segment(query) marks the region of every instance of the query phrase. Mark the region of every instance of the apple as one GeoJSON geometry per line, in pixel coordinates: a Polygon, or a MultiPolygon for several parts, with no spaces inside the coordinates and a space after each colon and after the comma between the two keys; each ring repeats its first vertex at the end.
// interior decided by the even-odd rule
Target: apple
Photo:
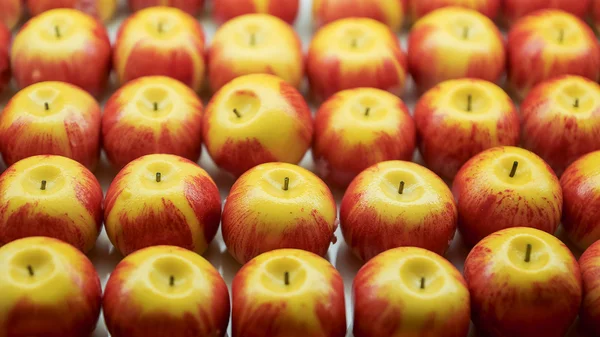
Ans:
{"type": "Polygon", "coordinates": [[[103,193],[99,182],[89,170],[77,162],[62,156],[46,155],[26,158],[11,166],[0,175],[0,237],[0,246],[25,237],[40,236],[52,237],[63,241],[86,253],[93,248],[102,228],[102,211],[103,193]]]}
{"type": "Polygon", "coordinates": [[[556,9],[570,13],[581,18],[585,18],[589,11],[592,0],[579,0],[575,1],[569,0],[503,0],[503,14],[504,18],[509,24],[513,24],[521,18],[539,10],[548,9],[556,9]]]}
{"type": "Polygon", "coordinates": [[[559,181],[553,171],[540,157],[529,151],[516,147],[502,146],[485,150],[465,163],[456,176],[452,188],[458,207],[458,228],[466,244],[472,246],[491,233],[507,228],[516,227],[529,227],[541,230],[551,234],[555,232],[560,222],[563,203],[563,196],[559,181]]]}
{"type": "Polygon", "coordinates": [[[365,264],[356,275],[353,285],[354,313],[354,337],[392,336],[396,337],[407,336],[434,337],[467,337],[470,324],[470,312],[469,293],[464,279],[460,273],[451,263],[435,253],[421,248],[411,247],[403,247],[389,250],[378,255],[365,264]]]}
{"type": "Polygon", "coordinates": [[[340,19],[354,17],[364,17],[373,19],[381,22],[389,26],[392,30],[397,31],[401,29],[404,23],[406,7],[405,0],[313,0],[313,5],[312,9],[313,17],[317,27],[320,27],[340,19]]]}
{"type": "Polygon", "coordinates": [[[28,10],[31,15],[35,16],[52,9],[63,8],[71,8],[79,10],[94,17],[104,21],[110,20],[113,16],[117,8],[117,0],[26,0],[28,10]]]}
{"type": "Polygon", "coordinates": [[[8,29],[13,29],[19,22],[22,16],[23,12],[23,5],[22,0],[0,0],[0,8],[2,8],[2,11],[0,11],[0,24],[4,24],[8,29]]]}
{"type": "Polygon", "coordinates": [[[205,45],[205,38],[202,26],[190,15],[176,8],[166,7],[151,7],[134,13],[124,21],[118,31],[113,54],[113,63],[120,82],[123,84],[139,77],[155,75],[169,76],[182,82],[190,87],[195,91],[200,91],[203,84],[205,69],[204,51],[205,45]]]}
{"type": "Polygon", "coordinates": [[[229,322],[230,306],[227,285],[219,273],[207,260],[193,252],[179,247],[169,246],[154,246],[137,251],[123,259],[111,274],[106,286],[103,299],[103,309],[106,326],[112,337],[212,336],[217,337],[224,337],[229,322]]]}
{"type": "Polygon", "coordinates": [[[600,0],[591,0],[591,23],[598,33],[599,31],[600,33],[600,0]]]}
{"type": "Polygon", "coordinates": [[[311,88],[311,92],[315,99],[320,101],[328,98],[335,93],[343,90],[364,87],[370,87],[385,90],[397,95],[402,95],[408,74],[406,57],[395,34],[383,23],[367,18],[348,18],[335,21],[318,30],[310,45],[307,60],[307,73],[311,88]]]}
{"type": "Polygon", "coordinates": [[[424,16],[437,9],[444,7],[454,6],[468,8],[479,12],[488,17],[489,19],[494,20],[497,16],[501,8],[502,0],[430,0],[426,1],[420,0],[408,0],[408,11],[413,21],[417,21],[424,16]]]}
{"type": "Polygon", "coordinates": [[[560,180],[564,198],[563,206],[562,221],[563,227],[569,238],[576,246],[582,250],[586,249],[595,242],[600,240],[600,208],[597,206],[600,201],[600,172],[597,167],[600,167],[600,150],[586,155],[577,160],[567,168],[560,180]]]}
{"type": "Polygon", "coordinates": [[[340,225],[346,242],[356,256],[366,261],[387,250],[405,246],[421,247],[441,255],[445,253],[456,232],[458,213],[452,193],[444,181],[426,168],[414,163],[403,161],[385,161],[372,166],[360,173],[352,182],[343,196],[340,211],[340,225]]]}
{"type": "Polygon", "coordinates": [[[293,336],[346,337],[345,301],[343,279],[337,270],[326,260],[310,252],[294,249],[281,249],[262,254],[245,264],[235,276],[232,285],[232,337],[289,337],[293,336]]]}
{"type": "Polygon", "coordinates": [[[263,13],[278,17],[290,24],[293,24],[298,14],[300,7],[300,0],[213,0],[213,18],[219,23],[223,23],[235,17],[246,14],[257,13],[263,13]]]}
{"type": "Polygon", "coordinates": [[[0,21],[0,94],[7,88],[11,78],[10,61],[9,53],[12,37],[11,33],[0,21]]]}
{"type": "Polygon", "coordinates": [[[516,108],[508,95],[499,87],[491,82],[475,79],[459,79],[444,81],[428,91],[420,98],[415,107],[414,116],[418,133],[419,145],[420,152],[427,166],[442,177],[452,180],[465,162],[482,151],[497,146],[518,146],[520,136],[520,123],[516,108]]]}
{"type": "Polygon", "coordinates": [[[193,16],[199,15],[203,8],[204,4],[204,0],[128,0],[128,5],[132,11],[138,11],[149,7],[160,6],[165,6],[174,7],[179,9],[193,16]]]}
{"type": "Polygon", "coordinates": [[[600,307],[598,302],[600,287],[600,241],[596,241],[584,252],[579,261],[582,276],[583,290],[583,296],[582,305],[580,313],[580,318],[585,328],[594,336],[600,336],[600,307]]]}
{"type": "Polygon", "coordinates": [[[100,108],[97,102],[90,94],[71,84],[60,82],[40,82],[32,85],[20,91],[8,102],[0,116],[0,151],[6,164],[11,165],[22,159],[32,156],[45,154],[60,155],[76,160],[92,171],[96,168],[100,155],[100,108]]]}
{"type": "Polygon", "coordinates": [[[298,35],[290,25],[276,17],[266,14],[247,14],[228,21],[218,29],[213,38],[212,44],[208,52],[208,64],[209,80],[211,89],[214,93],[233,79],[244,75],[258,73],[266,73],[278,76],[294,87],[299,88],[302,83],[304,75],[304,60],[301,41],[298,35]]]}
{"type": "Polygon", "coordinates": [[[236,78],[224,86],[215,94],[207,105],[203,119],[202,137],[209,153],[215,163],[222,169],[238,177],[251,168],[263,163],[276,162],[299,163],[312,143],[313,123],[310,110],[301,94],[291,85],[276,76],[265,74],[252,74],[236,78]]]}
{"type": "Polygon", "coordinates": [[[159,153],[175,154],[197,163],[201,153],[201,138],[203,107],[202,103],[193,90],[176,80],[162,76],[148,76],[131,81],[114,93],[106,103],[102,120],[102,136],[105,153],[112,164],[120,168],[143,155],[159,153]]]}
{"type": "Polygon", "coordinates": [[[11,56],[12,70],[18,86],[23,88],[35,83],[46,81],[60,81],[75,85],[98,97],[104,90],[109,76],[111,66],[111,47],[107,32],[101,23],[92,17],[74,9],[55,9],[43,13],[29,20],[17,34],[12,47],[11,56]]]}
{"type": "Polygon", "coordinates": [[[420,91],[425,91],[443,81],[468,77],[481,79],[493,82],[498,82],[504,72],[506,62],[504,41],[500,31],[490,19],[475,10],[459,7],[444,7],[428,14],[418,21],[411,29],[408,42],[408,66],[417,86],[420,91]]]}
{"type": "Polygon", "coordinates": [[[178,156],[166,154],[153,154],[140,157],[126,165],[117,175],[108,188],[105,200],[104,221],[107,234],[113,245],[121,254],[126,255],[143,248],[159,245],[172,245],[188,249],[200,254],[204,252],[216,234],[219,225],[221,212],[221,203],[219,191],[215,183],[206,172],[195,163],[178,156]]]}
{"type": "Polygon", "coordinates": [[[322,256],[326,254],[331,243],[336,241],[334,234],[336,227],[336,204],[327,185],[311,172],[301,167],[285,163],[267,163],[255,167],[241,176],[232,187],[223,209],[222,228],[223,239],[230,253],[239,263],[244,264],[260,254],[277,249],[290,248],[302,249],[322,256]]]}
{"type": "Polygon", "coordinates": [[[554,170],[559,176],[563,173],[567,166],[583,155],[600,149],[600,86],[595,82],[579,76],[563,75],[541,83],[535,87],[527,96],[521,105],[521,112],[523,124],[523,146],[541,156],[554,170]]]}
{"type": "MultiPolygon", "coordinates": [[[[581,19],[560,10],[540,10],[519,20],[509,31],[507,52],[508,56],[508,84],[519,99],[523,99],[534,86],[546,80],[562,75],[579,75],[597,82],[600,78],[600,46],[592,30],[581,19]]],[[[579,3],[576,1],[568,1],[572,3],[579,3]]]]}
{"type": "Polygon", "coordinates": [[[472,320],[481,335],[491,337],[529,337],[534,336],[561,337],[565,335],[577,316],[582,298],[582,284],[579,266],[572,253],[561,241],[550,234],[533,228],[521,228],[504,229],[488,236],[476,245],[469,254],[464,265],[464,274],[471,297],[472,320]]]}
{"type": "Polygon", "coordinates": [[[72,246],[59,240],[46,237],[30,237],[15,241],[0,247],[0,293],[2,297],[0,304],[0,336],[12,337],[23,336],[49,336],[89,337],[94,330],[100,313],[102,291],[100,281],[93,265],[84,254],[72,246]]]}

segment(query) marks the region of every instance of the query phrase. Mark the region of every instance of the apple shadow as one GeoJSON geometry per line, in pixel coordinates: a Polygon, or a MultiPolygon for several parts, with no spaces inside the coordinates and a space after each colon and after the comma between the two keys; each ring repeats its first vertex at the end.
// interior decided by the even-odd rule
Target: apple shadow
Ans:
{"type": "Polygon", "coordinates": [[[123,258],[119,251],[113,247],[109,240],[98,240],[94,248],[88,253],[88,257],[95,267],[100,280],[103,280],[103,285],[118,264],[123,258]]]}
{"type": "Polygon", "coordinates": [[[579,248],[569,239],[567,234],[564,228],[561,224],[555,233],[555,236],[565,244],[573,254],[578,261],[579,259],[583,253],[583,251],[579,248]]]}
{"type": "Polygon", "coordinates": [[[450,246],[444,255],[444,257],[456,267],[462,274],[464,265],[465,260],[469,253],[472,247],[469,247],[464,241],[461,236],[459,231],[457,229],[455,236],[450,245],[450,246]]]}
{"type": "Polygon", "coordinates": [[[225,250],[221,252],[221,259],[220,272],[223,277],[227,283],[231,285],[232,282],[235,276],[239,271],[241,269],[242,265],[233,258],[226,248],[225,250]]]}

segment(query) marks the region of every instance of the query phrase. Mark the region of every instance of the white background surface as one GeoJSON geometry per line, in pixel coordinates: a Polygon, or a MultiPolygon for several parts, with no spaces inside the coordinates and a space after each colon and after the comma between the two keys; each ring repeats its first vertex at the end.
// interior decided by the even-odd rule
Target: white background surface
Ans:
{"type": "MultiPolygon", "coordinates": [[[[326,257],[341,273],[345,282],[348,330],[348,336],[352,336],[351,331],[352,324],[351,287],[354,276],[362,264],[351,253],[344,241],[339,228],[336,234],[338,241],[330,247],[326,257]]],[[[95,247],[89,255],[96,268],[104,286],[112,270],[122,258],[119,253],[115,251],[103,230],[95,247]]],[[[241,267],[228,253],[220,232],[204,255],[219,271],[229,286],[235,274],[241,267]]],[[[312,0],[301,0],[301,9],[294,28],[299,34],[306,52],[314,31],[311,20],[311,12],[312,0]]],[[[218,170],[209,157],[204,148],[199,163],[211,176],[220,188],[222,200],[226,198],[235,179],[218,170]]],[[[445,257],[462,271],[463,263],[468,252],[457,234],[450,248],[445,257]]],[[[107,162],[103,155],[101,163],[95,173],[105,192],[117,172],[107,162]]],[[[121,23],[129,14],[124,0],[120,0],[118,14],[110,21],[106,23],[111,38],[111,42],[114,43],[117,30],[121,23]]],[[[208,47],[217,27],[210,17],[210,0],[207,0],[208,4],[199,19],[205,30],[208,47]]],[[[417,94],[410,80],[406,92],[402,97],[412,111],[417,98],[417,94]]],[[[93,337],[105,337],[109,335],[105,328],[102,315],[93,337]]],[[[0,108],[4,107],[10,97],[16,93],[14,86],[0,97],[0,108]]],[[[314,167],[310,153],[305,156],[300,165],[314,172],[314,167]]],[[[102,105],[117,87],[114,74],[111,78],[111,87],[107,93],[101,100],[102,105]]],[[[397,34],[405,51],[408,29],[397,34]]],[[[333,190],[338,204],[343,194],[342,190],[333,190]]],[[[202,95],[205,105],[208,101],[208,95],[202,95]]],[[[584,336],[572,332],[569,337],[584,336]]],[[[417,153],[414,160],[420,162],[417,153]]],[[[579,257],[580,252],[574,251],[575,255],[579,257]]],[[[0,164],[3,171],[5,164],[0,164]]],[[[315,105],[311,104],[314,112],[315,105]]],[[[231,325],[228,330],[231,334],[231,325]]]]}

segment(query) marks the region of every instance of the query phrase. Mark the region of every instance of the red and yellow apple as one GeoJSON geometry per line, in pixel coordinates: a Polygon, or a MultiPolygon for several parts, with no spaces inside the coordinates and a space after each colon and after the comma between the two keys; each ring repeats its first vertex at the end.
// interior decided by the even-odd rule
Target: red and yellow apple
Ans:
{"type": "Polygon", "coordinates": [[[264,73],[275,75],[281,78],[294,87],[299,88],[304,77],[304,59],[301,42],[298,35],[290,25],[280,19],[267,14],[247,14],[228,21],[218,29],[214,36],[207,56],[210,88],[214,93],[233,79],[247,74],[264,73]]]}
{"type": "Polygon", "coordinates": [[[89,252],[94,246],[102,227],[102,211],[103,193],[99,183],[93,174],[82,165],[77,162],[62,156],[34,156],[22,160],[11,166],[0,175],[0,246],[25,237],[40,236],[52,237],[68,243],[85,253],[89,252]]]}
{"type": "Polygon", "coordinates": [[[313,123],[310,110],[301,94],[291,85],[276,76],[265,74],[254,74],[238,77],[221,88],[212,98],[205,110],[202,134],[207,150],[217,166],[237,176],[260,164],[270,162],[278,162],[299,163],[312,143],[313,123]]]}
{"type": "Polygon", "coordinates": [[[245,14],[260,13],[269,14],[277,17],[291,24],[295,21],[300,8],[300,0],[213,0],[213,18],[219,23],[223,23],[231,19],[245,14]]]}
{"type": "Polygon", "coordinates": [[[46,81],[60,81],[75,85],[87,91],[97,97],[104,91],[111,68],[111,48],[106,29],[98,20],[77,10],[71,9],[55,9],[43,13],[29,20],[17,34],[12,47],[11,56],[12,70],[18,86],[23,88],[35,83],[46,81]]]}
{"type": "Polygon", "coordinates": [[[178,80],[189,86],[195,91],[200,91],[203,85],[205,70],[204,50],[205,46],[205,38],[202,26],[190,15],[176,8],[166,7],[151,7],[134,13],[124,21],[118,31],[113,54],[113,64],[119,80],[122,84],[140,77],[155,75],[168,76],[178,80]]]}
{"type": "Polygon", "coordinates": [[[424,92],[442,81],[467,77],[481,79],[493,82],[498,82],[505,70],[506,57],[505,44],[500,31],[490,19],[475,10],[458,7],[445,7],[434,11],[420,19],[412,28],[409,36],[408,47],[408,64],[410,72],[419,90],[424,92]]]}
{"type": "Polygon", "coordinates": [[[0,12],[0,24],[4,24],[9,30],[14,28],[19,22],[22,16],[23,12],[23,0],[0,0],[0,8],[2,9],[0,12]]]}
{"type": "Polygon", "coordinates": [[[330,98],[321,106],[317,112],[315,120],[315,137],[312,149],[312,154],[320,176],[327,181],[342,186],[347,186],[355,176],[372,165],[387,160],[403,160],[410,161],[413,156],[416,140],[416,132],[415,125],[404,102],[396,96],[382,90],[370,88],[359,88],[341,91],[330,98]]]}
{"type": "Polygon", "coordinates": [[[72,246],[59,240],[46,237],[31,237],[12,242],[0,248],[0,293],[2,297],[0,304],[0,336],[12,337],[21,336],[53,336],[88,337],[92,335],[101,311],[101,301],[102,291],[100,281],[93,265],[84,254],[72,246]]]}
{"type": "Polygon", "coordinates": [[[600,86],[594,81],[578,76],[565,75],[545,81],[533,88],[521,105],[520,109],[522,117],[524,147],[541,156],[555,171],[559,177],[570,164],[583,155],[600,149],[600,86]]]}
{"type": "Polygon", "coordinates": [[[520,227],[501,230],[486,237],[471,250],[465,262],[464,273],[471,297],[472,320],[481,336],[492,337],[529,337],[533,336],[556,337],[564,337],[577,316],[582,298],[582,284],[579,266],[572,253],[560,240],[548,233],[536,229],[520,227]]]}
{"type": "Polygon", "coordinates": [[[365,264],[356,275],[353,285],[354,313],[354,337],[392,336],[397,337],[411,336],[428,337],[467,337],[470,324],[470,299],[465,280],[460,273],[451,263],[435,253],[421,248],[411,247],[403,247],[389,250],[378,255],[365,264]]]}
{"type": "Polygon", "coordinates": [[[232,337],[289,337],[293,336],[346,337],[345,301],[343,280],[339,272],[326,260],[310,252],[294,249],[281,249],[262,254],[252,260],[243,266],[233,279],[232,290],[232,337]]]}
{"type": "Polygon", "coordinates": [[[76,160],[92,171],[96,168],[100,155],[100,107],[92,96],[76,86],[61,82],[40,82],[32,85],[18,92],[8,103],[0,116],[0,151],[6,164],[10,165],[24,158],[36,155],[60,155],[76,160]]]}
{"type": "Polygon", "coordinates": [[[479,12],[488,17],[489,19],[494,20],[497,16],[501,8],[501,0],[430,0],[426,1],[420,0],[408,0],[408,12],[412,20],[416,22],[417,21],[431,12],[439,8],[452,6],[468,8],[479,12]]]}
{"type": "Polygon", "coordinates": [[[490,82],[474,79],[459,79],[442,82],[424,94],[417,103],[414,114],[418,135],[420,152],[428,168],[445,178],[452,180],[464,163],[475,155],[487,149],[501,145],[515,146],[519,145],[520,131],[520,123],[516,108],[508,95],[498,86],[490,82]]]}
{"type": "Polygon", "coordinates": [[[564,200],[563,203],[562,224],[568,237],[576,246],[582,250],[586,249],[592,244],[600,239],[600,151],[596,151],[580,158],[567,168],[560,180],[564,200]]]}
{"type": "Polygon", "coordinates": [[[336,204],[327,185],[311,172],[301,167],[285,163],[266,163],[253,168],[240,177],[232,187],[223,209],[222,228],[223,239],[231,255],[242,264],[263,253],[278,249],[289,248],[302,249],[322,256],[326,254],[331,243],[336,241],[334,234],[336,227],[336,204]]]}
{"type": "Polygon", "coordinates": [[[10,61],[10,56],[9,56],[11,44],[12,36],[10,31],[0,22],[0,94],[7,87],[9,83],[11,78],[10,61]]]}
{"type": "Polygon", "coordinates": [[[570,0],[503,0],[503,6],[502,10],[504,18],[508,24],[512,24],[516,22],[521,18],[526,16],[536,11],[546,9],[555,9],[570,13],[581,18],[585,18],[589,11],[590,5],[592,0],[578,0],[574,1],[570,0]]]}
{"type": "MultiPolygon", "coordinates": [[[[508,85],[519,99],[523,99],[534,86],[546,80],[562,75],[578,75],[596,81],[600,80],[600,46],[591,28],[586,25],[582,20],[568,13],[558,10],[541,10],[519,20],[511,29],[508,35],[508,85]]],[[[579,1],[568,1],[574,4],[579,1]]]]}
{"type": "Polygon", "coordinates": [[[312,9],[313,17],[317,27],[320,27],[340,19],[355,17],[361,17],[370,18],[381,22],[389,26],[392,30],[397,31],[401,29],[404,23],[406,7],[405,0],[314,0],[312,9]]]}
{"type": "Polygon", "coordinates": [[[563,196],[559,181],[553,171],[540,157],[529,151],[516,147],[504,146],[489,149],[480,153],[465,163],[456,176],[452,189],[458,205],[458,227],[462,237],[467,245],[472,246],[491,233],[507,228],[516,227],[530,227],[553,234],[559,226],[563,204],[563,196]]]}
{"type": "Polygon", "coordinates": [[[579,261],[582,276],[583,290],[583,296],[582,305],[579,317],[587,331],[593,336],[600,336],[600,241],[597,241],[584,252],[579,261]]]}
{"type": "Polygon", "coordinates": [[[202,103],[194,91],[180,82],[171,78],[162,76],[148,76],[131,81],[113,94],[106,104],[102,118],[102,137],[104,150],[111,163],[120,168],[143,155],[161,153],[174,154],[188,159],[194,162],[198,161],[201,153],[201,137],[203,108],[202,103]]]}
{"type": "Polygon", "coordinates": [[[340,225],[346,242],[358,258],[366,261],[387,250],[398,247],[411,246],[424,248],[441,255],[446,252],[456,232],[458,213],[452,193],[444,181],[426,168],[414,163],[402,161],[387,161],[372,166],[361,173],[354,179],[346,191],[341,203],[340,214],[340,225]]]}
{"type": "Polygon", "coordinates": [[[385,24],[368,18],[348,18],[335,21],[318,30],[310,45],[307,60],[307,71],[312,95],[318,100],[325,100],[335,93],[343,90],[364,87],[370,87],[385,90],[397,95],[403,94],[408,71],[406,57],[401,48],[397,37],[385,24]]]}
{"type": "Polygon", "coordinates": [[[188,249],[200,254],[204,252],[216,234],[219,225],[221,212],[221,203],[219,191],[215,183],[206,172],[195,163],[181,157],[165,154],[154,154],[141,157],[127,164],[117,175],[107,190],[105,201],[104,221],[107,234],[114,247],[122,254],[126,255],[143,248],[159,245],[172,245],[188,249]]]}
{"type": "Polygon", "coordinates": [[[112,337],[155,337],[176,336],[221,337],[225,336],[230,313],[229,293],[225,282],[218,272],[207,260],[193,252],[179,247],[169,246],[154,246],[137,251],[122,260],[111,274],[106,286],[103,299],[103,310],[105,323],[112,337]]]}
{"type": "Polygon", "coordinates": [[[101,20],[106,21],[112,18],[117,8],[117,0],[26,0],[29,13],[34,16],[52,9],[65,8],[72,8],[83,12],[101,20]]]}
{"type": "Polygon", "coordinates": [[[138,11],[150,7],[159,6],[163,6],[174,7],[179,9],[193,16],[197,15],[202,11],[204,4],[204,0],[128,0],[129,7],[133,11],[138,11]]]}

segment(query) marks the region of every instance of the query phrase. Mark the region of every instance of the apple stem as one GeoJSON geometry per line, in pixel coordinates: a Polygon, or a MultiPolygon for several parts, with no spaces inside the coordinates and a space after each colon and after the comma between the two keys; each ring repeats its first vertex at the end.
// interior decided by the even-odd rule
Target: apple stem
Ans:
{"type": "Polygon", "coordinates": [[[289,272],[286,271],[284,274],[284,282],[286,286],[289,285],[289,272]]]}
{"type": "Polygon", "coordinates": [[[403,181],[401,181],[399,187],[398,193],[401,194],[403,194],[404,186],[405,186],[405,182],[403,181]]]}
{"type": "Polygon", "coordinates": [[[531,244],[527,244],[526,250],[525,261],[526,263],[530,262],[530,258],[531,254],[532,246],[531,244]]]}
{"type": "Polygon", "coordinates": [[[357,39],[355,38],[353,38],[351,43],[351,47],[354,48],[358,47],[357,46],[357,39]]]}
{"type": "Polygon", "coordinates": [[[45,102],[44,105],[46,111],[50,110],[49,109],[49,103],[47,102],[45,102]]]}
{"type": "Polygon", "coordinates": [[[370,107],[367,107],[365,111],[365,116],[369,116],[370,111],[370,107]]]}
{"type": "Polygon", "coordinates": [[[468,26],[464,26],[463,29],[463,39],[468,39],[469,35],[469,28],[468,26]]]}
{"type": "Polygon", "coordinates": [[[161,21],[158,22],[158,26],[157,28],[159,33],[163,33],[163,22],[161,21]]]}
{"type": "Polygon", "coordinates": [[[233,111],[235,115],[239,118],[241,118],[241,114],[239,113],[237,109],[234,108],[233,111]]]}
{"type": "Polygon", "coordinates": [[[256,44],[256,37],[254,33],[253,32],[250,36],[250,45],[253,46],[256,44]]]}
{"type": "Polygon", "coordinates": [[[514,161],[513,164],[511,171],[509,175],[512,179],[515,176],[518,165],[518,161],[514,161]]]}
{"type": "Polygon", "coordinates": [[[421,289],[425,289],[425,277],[422,277],[421,280],[420,287],[421,289]]]}
{"type": "Polygon", "coordinates": [[[59,26],[56,25],[54,28],[55,28],[55,34],[57,38],[61,38],[61,35],[59,26]]]}
{"type": "Polygon", "coordinates": [[[559,33],[559,37],[558,41],[559,43],[563,43],[564,39],[564,29],[560,29],[559,33]]]}
{"type": "Polygon", "coordinates": [[[286,191],[289,189],[289,178],[287,177],[285,177],[284,181],[283,190],[286,191]]]}
{"type": "Polygon", "coordinates": [[[162,173],[158,172],[156,174],[156,182],[161,182],[161,174],[162,173]]]}
{"type": "Polygon", "coordinates": [[[574,106],[575,108],[579,108],[579,99],[577,99],[579,98],[575,99],[574,106]]]}
{"type": "Polygon", "coordinates": [[[470,112],[472,111],[472,95],[468,95],[467,100],[467,111],[470,112]]]}
{"type": "Polygon", "coordinates": [[[41,183],[41,190],[45,190],[46,188],[47,181],[46,180],[42,180],[41,183]]]}
{"type": "Polygon", "coordinates": [[[32,266],[30,265],[28,265],[27,268],[30,276],[34,276],[34,272],[32,266]]]}
{"type": "Polygon", "coordinates": [[[174,285],[175,279],[173,275],[171,275],[170,278],[170,286],[173,287],[174,285]]]}
{"type": "Polygon", "coordinates": [[[159,103],[155,102],[153,104],[154,111],[158,111],[158,104],[159,103]]]}

